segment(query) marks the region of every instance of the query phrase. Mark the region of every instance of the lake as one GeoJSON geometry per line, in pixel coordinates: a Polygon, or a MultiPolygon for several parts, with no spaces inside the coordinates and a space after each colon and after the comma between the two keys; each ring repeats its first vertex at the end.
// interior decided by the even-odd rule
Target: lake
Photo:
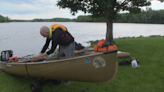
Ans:
{"type": "MultiPolygon", "coordinates": [[[[76,42],[79,43],[80,43],[85,46],[89,46],[90,45],[85,42],[92,40],[98,40],[105,39],[106,33],[106,23],[99,23],[81,22],[13,22],[9,23],[0,23],[0,52],[4,50],[13,50],[15,56],[16,55],[19,57],[31,54],[38,54],[42,48],[45,43],[46,38],[43,38],[40,34],[40,27],[43,26],[48,26],[48,27],[52,24],[60,24],[66,26],[68,30],[74,37],[76,42]]],[[[144,24],[126,23],[114,23],[113,26],[113,34],[114,38],[123,37],[133,37],[133,36],[137,37],[141,35],[145,36],[154,35],[159,35],[163,36],[164,34],[164,24],[144,24]]]]}

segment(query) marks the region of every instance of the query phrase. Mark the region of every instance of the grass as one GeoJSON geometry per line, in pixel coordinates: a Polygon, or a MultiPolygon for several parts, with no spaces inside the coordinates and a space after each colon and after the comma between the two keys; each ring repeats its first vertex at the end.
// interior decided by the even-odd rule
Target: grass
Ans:
{"type": "MultiPolygon", "coordinates": [[[[125,58],[119,58],[118,61],[119,62],[123,60],[129,60],[133,57],[135,57],[140,61],[139,65],[142,67],[138,68],[132,68],[131,65],[127,66],[119,66],[118,68],[118,72],[115,79],[111,82],[106,84],[100,84],[81,82],[73,81],[73,82],[66,86],[62,84],[60,85],[55,85],[50,82],[45,85],[41,88],[41,92],[85,92],[82,90],[89,88],[89,90],[84,91],[87,92],[163,92],[164,90],[164,66],[164,37],[156,37],[154,38],[140,38],[120,39],[116,39],[115,41],[119,51],[126,51],[131,53],[131,57],[125,58]]],[[[25,77],[12,75],[4,72],[0,69],[0,92],[31,92],[30,85],[31,82],[35,81],[35,80],[29,77],[25,77]]]]}

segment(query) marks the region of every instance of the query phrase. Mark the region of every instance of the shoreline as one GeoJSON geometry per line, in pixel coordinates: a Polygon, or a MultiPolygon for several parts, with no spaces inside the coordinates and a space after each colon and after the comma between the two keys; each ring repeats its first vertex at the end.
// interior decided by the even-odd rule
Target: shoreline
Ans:
{"type": "Polygon", "coordinates": [[[160,35],[153,35],[145,36],[141,35],[136,37],[134,36],[130,37],[130,36],[125,37],[121,37],[115,38],[113,39],[122,39],[135,38],[144,38],[157,37],[164,37],[164,36],[160,35]]]}
{"type": "MultiPolygon", "coordinates": [[[[123,39],[136,38],[146,38],[159,37],[164,37],[163,35],[153,35],[145,36],[141,35],[136,37],[135,36],[129,37],[131,36],[123,37],[114,38],[114,40],[119,39],[123,39]]],[[[88,41],[85,43],[91,44],[95,44],[99,42],[99,40],[90,40],[92,41],[88,41]]],[[[100,40],[104,40],[106,39],[102,39],[100,40]]]]}

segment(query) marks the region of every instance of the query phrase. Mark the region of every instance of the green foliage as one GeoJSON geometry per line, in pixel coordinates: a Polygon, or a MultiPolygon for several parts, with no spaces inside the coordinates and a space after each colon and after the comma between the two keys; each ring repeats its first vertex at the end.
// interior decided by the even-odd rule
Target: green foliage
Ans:
{"type": "Polygon", "coordinates": [[[10,19],[7,17],[3,17],[5,16],[0,15],[0,22],[10,22],[10,19]]]}
{"type": "Polygon", "coordinates": [[[122,10],[122,11],[126,11],[125,10],[135,14],[141,12],[140,7],[147,6],[149,6],[151,4],[149,0],[58,0],[57,6],[59,6],[59,8],[66,8],[70,9],[71,14],[74,15],[79,11],[83,11],[84,13],[88,13],[92,14],[92,17],[96,17],[98,18],[103,17],[105,20],[107,24],[106,38],[106,42],[110,42],[110,43],[114,42],[113,39],[113,20],[116,19],[117,13],[122,10]]]}
{"type": "MultiPolygon", "coordinates": [[[[112,22],[119,23],[151,23],[160,24],[164,24],[164,10],[153,10],[150,8],[149,10],[145,11],[140,11],[142,12],[138,14],[124,13],[120,13],[118,14],[116,19],[112,22]]],[[[5,17],[4,17],[0,15],[0,22],[106,22],[105,21],[103,17],[98,18],[94,18],[90,15],[86,16],[82,16],[82,15],[77,17],[77,19],[61,18],[44,19],[40,19],[26,20],[10,20],[7,16],[6,18],[7,20],[5,21],[5,17]]]]}
{"type": "Polygon", "coordinates": [[[19,20],[13,19],[15,20],[11,20],[11,22],[31,22],[31,20],[19,20]]]}
{"type": "Polygon", "coordinates": [[[70,22],[76,19],[63,18],[57,18],[47,19],[43,19],[35,18],[37,19],[29,20],[11,20],[11,22],[70,22]]]}
{"type": "MultiPolygon", "coordinates": [[[[131,57],[127,58],[118,59],[118,63],[119,62],[123,60],[130,60],[132,56],[133,57],[136,57],[139,61],[140,68],[132,68],[131,65],[127,66],[118,66],[118,71],[116,77],[112,82],[105,84],[98,84],[94,83],[80,82],[74,81],[68,85],[62,85],[64,84],[56,85],[52,84],[54,83],[48,83],[42,86],[41,91],[41,92],[85,92],[82,90],[89,88],[89,90],[85,91],[86,92],[163,92],[164,80],[163,81],[164,75],[163,71],[164,69],[163,65],[164,61],[164,50],[163,46],[164,46],[163,40],[164,42],[164,37],[156,37],[154,38],[139,38],[123,39],[119,39],[115,40],[118,50],[122,51],[126,51],[130,53],[131,53],[131,57]]],[[[30,87],[30,83],[34,81],[36,81],[35,80],[29,77],[16,76],[11,74],[9,74],[3,71],[0,71],[0,92],[31,92],[30,87]]]]}
{"type": "Polygon", "coordinates": [[[0,15],[0,22],[5,22],[5,18],[4,17],[0,15]]]}
{"type": "MultiPolygon", "coordinates": [[[[122,13],[118,14],[117,18],[112,22],[119,23],[151,23],[160,24],[164,24],[164,10],[159,10],[157,11],[149,9],[148,11],[142,11],[141,13],[137,14],[126,13],[122,13]]],[[[91,15],[87,15],[89,16],[78,16],[76,20],[74,21],[77,22],[105,22],[104,18],[103,17],[99,18],[92,18],[91,15]]]]}
{"type": "Polygon", "coordinates": [[[77,22],[104,22],[105,21],[104,18],[93,18],[89,15],[90,16],[78,16],[76,20],[74,21],[77,22]]]}
{"type": "Polygon", "coordinates": [[[140,11],[140,7],[147,6],[149,6],[151,4],[150,1],[146,0],[58,0],[57,6],[59,6],[61,8],[69,8],[72,15],[75,15],[79,11],[83,11],[84,13],[88,13],[92,14],[93,17],[103,17],[107,20],[112,20],[116,18],[114,17],[118,14],[116,13],[122,10],[123,11],[127,10],[125,11],[130,11],[130,13],[139,13],[140,11]]]}
{"type": "Polygon", "coordinates": [[[123,13],[125,14],[119,14],[119,17],[115,20],[114,21],[114,22],[123,23],[155,23],[164,24],[164,10],[154,11],[150,9],[147,11],[142,11],[141,13],[137,14],[133,15],[135,14],[123,13]]]}
{"type": "Polygon", "coordinates": [[[32,22],[71,22],[73,20],[66,18],[55,18],[51,19],[33,19],[32,22]]]}

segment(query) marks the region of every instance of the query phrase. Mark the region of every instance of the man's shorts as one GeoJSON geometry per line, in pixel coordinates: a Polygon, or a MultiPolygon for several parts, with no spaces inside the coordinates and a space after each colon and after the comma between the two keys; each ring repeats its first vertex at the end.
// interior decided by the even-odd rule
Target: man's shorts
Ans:
{"type": "Polygon", "coordinates": [[[57,55],[57,57],[69,57],[74,56],[75,44],[74,40],[73,42],[66,46],[61,46],[60,44],[59,49],[57,55]]]}

